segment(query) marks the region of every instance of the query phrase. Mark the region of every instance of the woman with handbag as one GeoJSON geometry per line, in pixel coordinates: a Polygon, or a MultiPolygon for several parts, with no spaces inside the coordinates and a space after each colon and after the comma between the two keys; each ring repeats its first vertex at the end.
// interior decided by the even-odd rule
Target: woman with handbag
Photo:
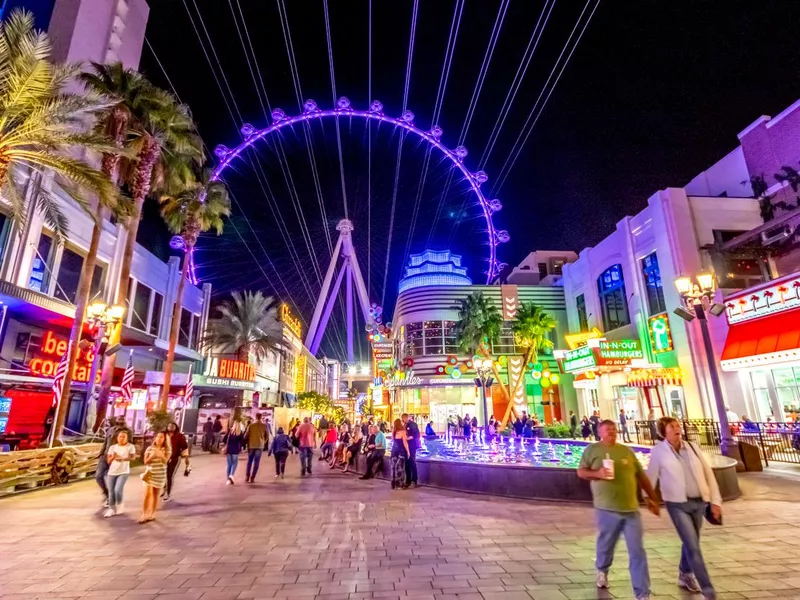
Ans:
{"type": "Polygon", "coordinates": [[[709,576],[700,548],[700,531],[704,518],[713,524],[721,525],[722,514],[721,510],[722,498],[713,472],[698,446],[682,439],[681,423],[672,417],[663,417],[657,422],[658,434],[664,439],[651,452],[647,475],[654,487],[660,481],[660,491],[670,517],[682,542],[678,581],[678,586],[694,593],[701,592],[706,600],[716,600],[717,596],[709,576]]]}
{"type": "Polygon", "coordinates": [[[156,434],[150,447],[145,451],[144,460],[146,471],[141,476],[145,489],[142,514],[138,522],[143,523],[155,520],[154,514],[157,508],[159,496],[167,481],[167,465],[171,452],[166,432],[161,431],[156,434]]]}

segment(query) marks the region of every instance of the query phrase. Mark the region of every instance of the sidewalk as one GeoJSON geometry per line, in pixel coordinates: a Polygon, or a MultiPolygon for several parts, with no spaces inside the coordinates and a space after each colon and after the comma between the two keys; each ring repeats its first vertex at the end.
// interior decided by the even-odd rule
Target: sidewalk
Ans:
{"type": "MultiPolygon", "coordinates": [[[[256,485],[243,484],[246,461],[241,458],[235,486],[224,486],[225,457],[204,455],[194,458],[194,471],[188,479],[178,475],[173,501],[158,513],[156,523],[136,524],[142,493],[135,475],[126,486],[126,515],[102,519],[99,492],[93,480],[0,500],[3,529],[0,559],[0,600],[64,599],[68,598],[194,600],[275,598],[285,600],[556,600],[596,598],[631,598],[624,544],[619,545],[609,593],[594,588],[594,531],[592,510],[584,506],[520,501],[421,488],[393,492],[385,481],[364,481],[328,470],[315,460],[313,477],[300,479],[298,457],[289,457],[286,480],[273,480],[273,460],[264,456],[256,485]]],[[[745,497],[725,506],[725,527],[704,529],[704,550],[721,599],[800,598],[800,576],[795,569],[800,551],[800,481],[761,474],[747,474],[740,478],[745,497]]],[[[655,600],[686,598],[675,585],[680,545],[667,518],[645,514],[646,538],[655,600]]]]}

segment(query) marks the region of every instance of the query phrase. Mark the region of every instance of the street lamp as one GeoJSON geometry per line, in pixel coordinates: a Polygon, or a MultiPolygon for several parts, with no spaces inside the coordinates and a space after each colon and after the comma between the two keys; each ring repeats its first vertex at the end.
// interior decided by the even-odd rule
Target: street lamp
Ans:
{"type": "Polygon", "coordinates": [[[93,357],[87,389],[87,405],[91,404],[94,391],[97,373],[105,347],[108,343],[107,331],[122,322],[126,307],[118,305],[108,305],[104,302],[98,300],[87,307],[85,321],[90,327],[94,341],[93,350],[93,357]]]}
{"type": "Polygon", "coordinates": [[[675,285],[686,308],[680,307],[673,312],[688,322],[697,318],[700,323],[704,348],[721,430],[720,448],[723,455],[729,455],[733,445],[719,376],[708,326],[706,311],[718,317],[725,309],[724,305],[712,302],[715,289],[714,275],[708,272],[701,272],[696,275],[694,279],[683,275],[675,279],[675,285]]]}
{"type": "Polygon", "coordinates": [[[482,405],[483,409],[484,431],[484,441],[488,436],[488,413],[486,391],[493,383],[492,375],[493,371],[493,361],[490,359],[484,359],[476,356],[473,360],[473,366],[477,375],[475,382],[476,386],[480,388],[481,392],[482,405]]]}

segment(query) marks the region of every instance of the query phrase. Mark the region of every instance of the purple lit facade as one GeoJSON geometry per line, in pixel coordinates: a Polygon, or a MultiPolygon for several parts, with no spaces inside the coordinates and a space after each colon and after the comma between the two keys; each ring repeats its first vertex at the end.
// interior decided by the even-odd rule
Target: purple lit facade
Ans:
{"type": "Polygon", "coordinates": [[[294,116],[287,116],[283,109],[272,110],[273,123],[260,130],[249,124],[243,124],[241,131],[245,139],[234,150],[221,145],[214,150],[221,161],[212,174],[212,180],[221,179],[223,171],[247,148],[259,140],[286,127],[290,127],[296,124],[328,117],[358,117],[363,119],[389,123],[413,133],[441,151],[461,172],[470,185],[477,198],[486,221],[489,247],[489,265],[487,273],[487,283],[491,282],[506,265],[497,261],[497,245],[509,241],[509,233],[505,230],[497,230],[493,224],[492,214],[502,209],[502,203],[496,199],[487,199],[481,190],[481,186],[489,178],[483,170],[473,173],[464,166],[463,161],[468,154],[466,147],[460,146],[452,150],[441,143],[442,128],[435,124],[429,131],[424,131],[413,124],[414,114],[408,110],[399,118],[388,116],[383,113],[383,105],[378,101],[373,101],[367,111],[353,109],[348,99],[342,96],[337,103],[337,108],[322,110],[314,100],[307,100],[304,104],[304,113],[294,116]]]}

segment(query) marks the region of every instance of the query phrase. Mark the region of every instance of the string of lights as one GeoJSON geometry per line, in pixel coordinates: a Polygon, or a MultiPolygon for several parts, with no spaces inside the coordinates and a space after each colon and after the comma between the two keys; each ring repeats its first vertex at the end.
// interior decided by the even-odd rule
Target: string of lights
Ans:
{"type": "Polygon", "coordinates": [[[543,34],[548,21],[555,5],[557,0],[546,0],[519,65],[518,66],[511,85],[506,96],[483,153],[479,162],[479,168],[484,168],[492,152],[521,86],[543,34]]]}
{"type": "Polygon", "coordinates": [[[594,7],[583,25],[565,60],[561,62],[565,52],[570,48],[570,44],[587,10],[594,0],[587,0],[585,5],[562,50],[522,128],[508,156],[505,161],[495,184],[492,189],[493,193],[500,190],[504,184],[509,174],[520,155],[535,126],[564,71],[589,25],[601,1],[596,0],[594,7]],[[558,67],[560,62],[561,66],[554,82],[548,87],[558,67]],[[543,102],[539,103],[547,90],[547,94],[543,102]]]}

